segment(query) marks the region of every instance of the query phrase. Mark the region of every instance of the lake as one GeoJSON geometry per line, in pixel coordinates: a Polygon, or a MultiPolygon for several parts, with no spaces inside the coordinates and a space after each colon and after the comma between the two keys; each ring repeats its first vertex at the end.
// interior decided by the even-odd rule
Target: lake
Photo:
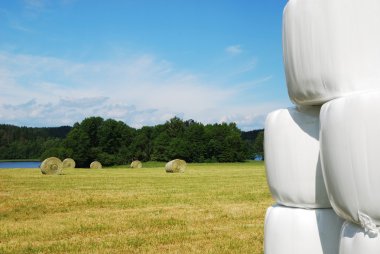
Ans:
{"type": "Polygon", "coordinates": [[[41,163],[42,162],[36,161],[4,161],[0,162],[0,169],[3,168],[39,168],[41,163]]]}

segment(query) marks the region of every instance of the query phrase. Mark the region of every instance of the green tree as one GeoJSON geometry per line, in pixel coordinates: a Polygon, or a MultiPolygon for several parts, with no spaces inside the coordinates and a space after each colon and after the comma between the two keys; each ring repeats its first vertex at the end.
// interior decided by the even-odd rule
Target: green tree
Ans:
{"type": "Polygon", "coordinates": [[[65,147],[70,151],[72,151],[71,157],[75,160],[78,167],[88,167],[94,158],[93,154],[91,152],[91,141],[88,134],[82,129],[80,124],[76,123],[73,128],[69,133],[65,141],[65,147]]]}
{"type": "Polygon", "coordinates": [[[223,162],[231,162],[242,161],[246,159],[249,153],[248,148],[244,141],[241,138],[241,132],[237,127],[235,123],[224,123],[220,124],[206,125],[206,137],[208,141],[206,150],[207,156],[207,160],[223,162]]]}
{"type": "Polygon", "coordinates": [[[210,124],[206,126],[191,119],[186,122],[176,116],[163,124],[152,127],[144,127],[137,130],[120,121],[109,119],[105,120],[100,117],[85,118],[81,123],[76,123],[73,127],[65,126],[53,128],[38,128],[20,127],[9,125],[0,125],[0,159],[12,159],[43,158],[54,156],[61,158],[70,157],[76,160],[78,166],[87,168],[93,160],[100,160],[104,165],[123,164],[129,164],[134,158],[144,161],[153,160],[166,161],[176,158],[182,158],[189,162],[217,161],[224,162],[241,161],[247,159],[253,154],[257,157],[263,156],[262,141],[264,136],[258,137],[260,130],[242,133],[234,123],[210,124]]]}
{"type": "Polygon", "coordinates": [[[189,145],[185,139],[177,137],[178,138],[172,138],[168,146],[167,155],[168,160],[177,159],[183,159],[186,161],[191,162],[192,160],[192,158],[190,156],[189,145]]]}
{"type": "Polygon", "coordinates": [[[99,137],[98,132],[104,121],[104,119],[100,117],[88,117],[90,118],[86,118],[80,123],[80,127],[83,131],[88,136],[90,144],[89,142],[89,145],[92,147],[97,147],[99,144],[99,137]]]}
{"type": "Polygon", "coordinates": [[[186,127],[184,135],[184,140],[186,140],[186,144],[188,156],[187,161],[192,162],[204,162],[204,161],[206,157],[206,145],[207,147],[205,136],[205,129],[203,125],[199,123],[197,123],[192,120],[185,121],[186,127]]]}
{"type": "Polygon", "coordinates": [[[259,159],[264,160],[264,131],[261,131],[257,136],[254,142],[253,147],[253,151],[255,159],[259,159]]]}
{"type": "Polygon", "coordinates": [[[179,137],[181,137],[183,134],[185,129],[185,125],[183,121],[179,118],[178,117],[174,117],[165,123],[166,132],[170,138],[179,137]]]}
{"type": "Polygon", "coordinates": [[[153,149],[151,159],[155,161],[168,161],[170,160],[169,151],[169,146],[170,142],[168,134],[164,131],[165,132],[162,132],[154,139],[153,144],[153,149]]]}
{"type": "Polygon", "coordinates": [[[56,138],[51,138],[53,139],[49,139],[43,143],[42,148],[43,151],[41,155],[40,154],[40,159],[43,160],[49,157],[57,157],[61,159],[62,160],[64,159],[72,156],[72,150],[64,147],[64,143],[62,139],[56,138]]]}
{"type": "Polygon", "coordinates": [[[136,134],[129,147],[129,150],[132,152],[131,159],[137,159],[141,161],[147,161],[151,160],[152,148],[152,143],[153,135],[152,135],[154,127],[149,127],[145,126],[140,129],[136,130],[136,134]]]}
{"type": "Polygon", "coordinates": [[[126,125],[125,123],[111,119],[106,119],[99,128],[98,133],[99,147],[101,151],[101,154],[99,154],[99,159],[104,165],[121,164],[126,164],[130,162],[133,151],[131,151],[131,144],[134,138],[135,134],[135,130],[126,125]]]}
{"type": "Polygon", "coordinates": [[[97,139],[99,140],[99,146],[103,152],[105,152],[109,154],[114,154],[118,153],[118,152],[122,146],[124,146],[127,138],[126,133],[126,125],[122,122],[111,119],[108,119],[105,121],[99,126],[98,131],[97,139]]]}

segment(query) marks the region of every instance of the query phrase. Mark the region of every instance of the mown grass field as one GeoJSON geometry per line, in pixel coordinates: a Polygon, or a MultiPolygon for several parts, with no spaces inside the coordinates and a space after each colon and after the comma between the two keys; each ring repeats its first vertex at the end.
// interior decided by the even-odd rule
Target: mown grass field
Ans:
{"type": "Polygon", "coordinates": [[[38,169],[0,169],[0,253],[191,253],[263,253],[263,225],[266,208],[273,203],[266,182],[263,162],[248,162],[225,164],[189,164],[184,174],[167,174],[160,164],[147,164],[148,168],[137,169],[121,168],[111,168],[99,170],[81,169],[65,170],[64,175],[42,175],[38,169]]]}

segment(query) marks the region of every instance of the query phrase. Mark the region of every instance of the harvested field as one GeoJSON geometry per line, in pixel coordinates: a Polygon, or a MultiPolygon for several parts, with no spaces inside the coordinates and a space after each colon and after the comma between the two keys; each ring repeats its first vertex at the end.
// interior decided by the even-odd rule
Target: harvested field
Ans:
{"type": "Polygon", "coordinates": [[[77,169],[66,169],[63,175],[42,175],[39,169],[0,169],[0,253],[191,253],[263,253],[263,225],[266,208],[273,202],[267,186],[263,163],[259,162],[214,164],[188,164],[185,174],[168,174],[160,167],[138,169],[112,168],[105,170],[77,169]]]}

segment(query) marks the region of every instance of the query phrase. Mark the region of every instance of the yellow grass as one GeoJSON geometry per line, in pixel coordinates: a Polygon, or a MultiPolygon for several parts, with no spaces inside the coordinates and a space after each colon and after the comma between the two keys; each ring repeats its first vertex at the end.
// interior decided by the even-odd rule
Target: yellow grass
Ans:
{"type": "Polygon", "coordinates": [[[140,169],[118,168],[97,170],[83,169],[65,169],[64,175],[42,175],[39,169],[0,169],[0,253],[191,253],[262,253],[263,239],[263,222],[266,208],[273,203],[266,184],[263,163],[249,162],[251,163],[213,164],[188,164],[185,174],[166,174],[164,167],[140,169]]]}

